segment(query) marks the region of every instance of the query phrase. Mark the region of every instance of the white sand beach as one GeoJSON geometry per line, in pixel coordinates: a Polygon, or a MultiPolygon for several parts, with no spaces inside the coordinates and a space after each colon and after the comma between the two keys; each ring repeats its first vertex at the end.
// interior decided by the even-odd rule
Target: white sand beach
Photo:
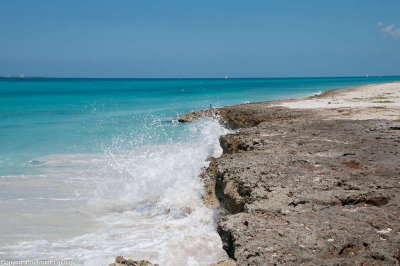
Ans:
{"type": "Polygon", "coordinates": [[[329,91],[306,98],[296,100],[284,101],[277,104],[277,105],[291,108],[310,109],[321,109],[322,112],[330,112],[329,117],[345,119],[358,119],[362,120],[369,119],[383,119],[396,120],[400,119],[400,82],[391,82],[393,83],[365,85],[329,91]]]}

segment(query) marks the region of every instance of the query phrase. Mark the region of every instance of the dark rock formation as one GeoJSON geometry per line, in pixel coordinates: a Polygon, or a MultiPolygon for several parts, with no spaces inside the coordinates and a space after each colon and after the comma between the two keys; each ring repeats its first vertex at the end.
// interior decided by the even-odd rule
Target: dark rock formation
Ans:
{"type": "Polygon", "coordinates": [[[160,264],[152,264],[151,262],[144,260],[138,260],[126,259],[122,256],[117,256],[115,262],[108,265],[111,266],[157,266],[160,264]]]}
{"type": "Polygon", "coordinates": [[[216,117],[218,114],[218,109],[212,108],[214,109],[209,108],[211,109],[203,110],[198,110],[178,117],[178,122],[184,123],[187,122],[193,122],[201,118],[214,117],[216,117]]]}
{"type": "Polygon", "coordinates": [[[262,102],[260,103],[252,103],[211,109],[194,111],[188,114],[183,115],[178,118],[178,122],[192,122],[201,118],[205,118],[210,117],[219,119],[220,122],[231,129],[237,129],[247,127],[252,127],[256,126],[262,122],[270,121],[284,121],[290,119],[302,116],[309,112],[292,110],[282,107],[266,108],[272,103],[266,102],[262,102]]]}
{"type": "Polygon", "coordinates": [[[257,103],[217,109],[221,121],[231,128],[243,128],[240,132],[221,136],[220,142],[224,152],[220,158],[211,159],[210,167],[202,174],[208,181],[209,194],[215,195],[226,213],[218,223],[218,230],[228,255],[240,265],[399,265],[400,249],[400,138],[399,123],[383,120],[325,120],[318,111],[295,110],[278,107],[267,107],[268,103],[257,103]]]}

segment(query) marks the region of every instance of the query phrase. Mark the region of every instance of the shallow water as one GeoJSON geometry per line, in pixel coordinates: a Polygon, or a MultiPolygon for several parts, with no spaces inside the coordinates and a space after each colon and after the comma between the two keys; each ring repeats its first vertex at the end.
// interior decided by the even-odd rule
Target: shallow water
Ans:
{"type": "Polygon", "coordinates": [[[77,264],[94,265],[109,265],[118,254],[137,259],[146,259],[166,265],[202,265],[218,261],[225,256],[215,225],[215,214],[203,205],[201,198],[203,187],[198,175],[207,164],[204,160],[211,155],[218,156],[221,152],[218,142],[218,137],[229,132],[214,121],[208,120],[190,124],[175,123],[177,115],[196,109],[258,101],[271,100],[308,95],[335,88],[400,80],[399,76],[378,78],[225,79],[156,79],[0,79],[0,210],[2,214],[0,221],[0,258],[15,259],[77,259],[77,264]]]}
{"type": "Polygon", "coordinates": [[[191,125],[192,142],[187,142],[140,146],[133,148],[107,151],[103,154],[58,154],[36,158],[38,174],[3,177],[8,191],[1,205],[4,212],[10,209],[19,210],[1,224],[1,235],[9,236],[2,240],[9,244],[0,249],[3,254],[10,254],[18,258],[59,258],[67,259],[76,258],[89,265],[100,265],[112,262],[116,254],[147,259],[164,264],[187,264],[190,260],[194,262],[209,263],[216,261],[223,257],[220,241],[215,231],[214,216],[211,210],[205,207],[201,199],[202,183],[198,178],[201,168],[208,165],[204,160],[209,154],[218,155],[221,151],[218,142],[218,135],[227,132],[216,121],[204,121],[191,125]],[[15,222],[11,227],[7,223],[10,219],[15,222]]]}

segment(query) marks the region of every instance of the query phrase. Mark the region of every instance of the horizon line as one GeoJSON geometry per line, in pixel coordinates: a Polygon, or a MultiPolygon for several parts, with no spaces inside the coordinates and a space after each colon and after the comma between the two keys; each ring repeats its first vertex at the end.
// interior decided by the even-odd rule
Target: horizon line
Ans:
{"type": "Polygon", "coordinates": [[[39,78],[48,79],[269,79],[292,78],[349,78],[371,78],[394,77],[400,77],[400,74],[396,75],[366,75],[344,76],[282,76],[270,77],[266,76],[262,77],[228,77],[230,76],[222,77],[69,77],[47,76],[25,76],[27,75],[19,76],[0,76],[0,78],[21,79],[36,79],[34,78],[41,79],[39,78]]]}

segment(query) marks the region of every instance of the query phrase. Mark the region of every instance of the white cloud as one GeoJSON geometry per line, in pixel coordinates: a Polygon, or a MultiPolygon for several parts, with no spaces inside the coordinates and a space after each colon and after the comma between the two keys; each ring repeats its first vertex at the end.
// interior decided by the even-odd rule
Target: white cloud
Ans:
{"type": "Polygon", "coordinates": [[[382,33],[391,37],[394,39],[400,39],[400,27],[396,27],[396,26],[394,23],[389,25],[385,25],[381,22],[378,22],[378,31],[382,32],[382,33]]]}

